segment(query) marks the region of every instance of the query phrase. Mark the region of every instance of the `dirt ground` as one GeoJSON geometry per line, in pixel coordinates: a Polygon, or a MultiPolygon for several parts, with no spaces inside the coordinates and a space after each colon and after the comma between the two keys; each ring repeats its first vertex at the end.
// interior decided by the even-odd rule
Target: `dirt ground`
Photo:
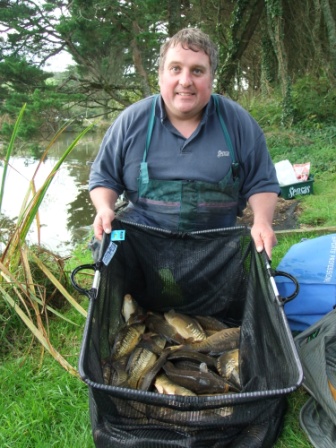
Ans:
{"type": "MultiPolygon", "coordinates": [[[[282,198],[279,198],[278,201],[274,216],[273,225],[274,230],[286,230],[298,228],[298,223],[297,223],[299,212],[300,212],[299,201],[295,200],[286,200],[282,198]]],[[[237,224],[239,224],[251,226],[253,221],[253,216],[249,205],[244,211],[244,216],[238,219],[237,224]]]]}

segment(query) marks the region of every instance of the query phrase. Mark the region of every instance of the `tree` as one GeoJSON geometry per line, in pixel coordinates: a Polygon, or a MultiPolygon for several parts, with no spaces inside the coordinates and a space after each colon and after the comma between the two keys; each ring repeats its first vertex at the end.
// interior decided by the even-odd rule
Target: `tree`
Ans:
{"type": "MultiPolygon", "coordinates": [[[[53,88],[47,82],[51,75],[32,65],[14,55],[3,58],[0,64],[0,112],[15,118],[17,111],[21,109],[23,104],[28,103],[29,118],[26,125],[21,128],[19,136],[27,138],[31,138],[42,131],[47,136],[56,129],[55,121],[55,116],[58,115],[57,111],[61,109],[60,96],[53,93],[53,88]]],[[[3,136],[11,136],[14,127],[9,123],[5,123],[1,131],[3,136]]]]}
{"type": "MultiPolygon", "coordinates": [[[[222,44],[222,48],[225,48],[225,57],[222,65],[219,70],[218,92],[223,93],[227,91],[232,92],[234,82],[239,82],[237,74],[239,65],[246,50],[259,23],[263,10],[263,6],[264,0],[254,0],[250,1],[242,0],[235,2],[235,6],[231,14],[230,26],[225,39],[228,43],[226,49],[222,44]]],[[[243,72],[247,73],[247,67],[243,72]]]]}
{"type": "Polygon", "coordinates": [[[156,0],[59,0],[47,2],[28,0],[24,2],[9,0],[0,4],[1,12],[0,24],[8,30],[8,38],[0,43],[0,52],[5,56],[16,56],[35,66],[45,63],[50,56],[64,50],[70,53],[77,64],[76,69],[69,71],[59,86],[59,92],[80,94],[76,102],[96,116],[117,113],[134,101],[157,91],[157,58],[160,46],[165,39],[182,27],[197,26],[209,34],[218,45],[220,57],[216,88],[218,92],[237,96],[241,90],[262,90],[266,94],[279,87],[284,99],[284,121],[291,122],[291,85],[308,73],[329,77],[331,83],[335,83],[336,3],[329,0],[258,0],[214,0],[210,2],[205,0],[164,0],[160,2],[156,0]]]}
{"type": "Polygon", "coordinates": [[[333,77],[336,78],[336,25],[335,20],[333,16],[331,6],[329,0],[321,0],[321,7],[326,25],[330,51],[330,69],[331,67],[333,77]]]}

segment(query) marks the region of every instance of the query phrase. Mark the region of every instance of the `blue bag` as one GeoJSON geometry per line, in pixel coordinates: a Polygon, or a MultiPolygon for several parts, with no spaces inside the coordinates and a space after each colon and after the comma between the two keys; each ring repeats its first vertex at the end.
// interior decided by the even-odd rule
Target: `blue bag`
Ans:
{"type": "MultiPolygon", "coordinates": [[[[336,307],[336,233],[323,236],[311,239],[304,240],[292,246],[281,261],[277,269],[279,271],[284,271],[290,274],[297,279],[300,288],[296,298],[284,305],[284,310],[287,317],[288,323],[292,331],[302,331],[312,325],[336,307]]],[[[286,297],[293,293],[294,286],[290,279],[281,276],[275,278],[277,287],[281,296],[286,297]]]]}

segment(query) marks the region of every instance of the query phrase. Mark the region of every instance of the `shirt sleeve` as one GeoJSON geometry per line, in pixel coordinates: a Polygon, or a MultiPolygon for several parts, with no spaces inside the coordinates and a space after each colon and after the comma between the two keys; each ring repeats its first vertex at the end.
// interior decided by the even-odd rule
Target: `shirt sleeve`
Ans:
{"type": "Polygon", "coordinates": [[[234,148],[240,167],[240,195],[241,201],[246,201],[254,194],[264,192],[273,192],[280,195],[280,189],[274,165],[267,147],[265,136],[261,128],[254,118],[244,109],[238,104],[228,99],[224,104],[225,118],[229,124],[229,130],[233,143],[234,148]]]}
{"type": "Polygon", "coordinates": [[[260,129],[260,134],[253,142],[251,149],[247,154],[243,164],[242,163],[243,180],[241,186],[241,195],[248,201],[249,197],[257,193],[268,192],[273,192],[280,195],[280,189],[276,173],[276,171],[267,147],[264,135],[260,129]]]}
{"type": "Polygon", "coordinates": [[[104,187],[114,190],[119,195],[123,194],[124,188],[122,180],[122,165],[121,156],[123,144],[122,117],[118,117],[114,123],[110,126],[103,139],[98,153],[91,167],[89,179],[89,191],[98,187],[104,187]]]}

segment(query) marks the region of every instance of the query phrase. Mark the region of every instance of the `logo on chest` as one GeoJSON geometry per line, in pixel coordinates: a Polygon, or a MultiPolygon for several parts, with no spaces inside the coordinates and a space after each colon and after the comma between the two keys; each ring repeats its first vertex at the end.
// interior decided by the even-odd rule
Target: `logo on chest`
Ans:
{"type": "Polygon", "coordinates": [[[217,154],[217,158],[226,157],[228,157],[230,155],[229,151],[223,150],[218,150],[217,154]]]}

